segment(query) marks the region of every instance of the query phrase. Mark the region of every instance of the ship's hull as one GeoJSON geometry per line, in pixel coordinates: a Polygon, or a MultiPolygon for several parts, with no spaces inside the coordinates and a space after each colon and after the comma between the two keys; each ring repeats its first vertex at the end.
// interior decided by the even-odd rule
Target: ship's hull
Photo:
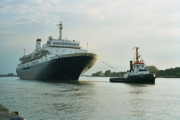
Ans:
{"type": "Polygon", "coordinates": [[[95,63],[97,59],[97,55],[94,54],[93,56],[89,55],[90,56],[81,56],[65,57],[61,57],[45,62],[30,66],[30,67],[23,68],[21,69],[17,69],[17,74],[20,79],[26,79],[45,80],[49,80],[68,81],[78,81],[80,75],[84,73],[92,67],[95,63]]]}
{"type": "Polygon", "coordinates": [[[110,78],[110,82],[115,82],[130,83],[155,83],[155,78],[156,80],[155,74],[147,74],[143,75],[139,75],[129,76],[128,77],[127,79],[123,78],[110,78]]]}

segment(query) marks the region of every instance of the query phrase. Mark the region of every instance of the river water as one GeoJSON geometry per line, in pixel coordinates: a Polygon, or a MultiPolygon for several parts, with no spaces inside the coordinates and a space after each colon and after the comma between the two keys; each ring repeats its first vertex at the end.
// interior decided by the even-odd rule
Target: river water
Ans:
{"type": "Polygon", "coordinates": [[[64,119],[69,120],[69,119],[78,120],[113,120],[126,119],[130,120],[139,119],[139,120],[150,119],[166,120],[180,119],[180,79],[170,78],[157,78],[155,84],[138,84],[116,83],[110,83],[108,77],[80,77],[79,82],[64,83],[56,82],[48,82],[33,80],[21,80],[16,77],[0,77],[0,104],[8,108],[13,111],[19,111],[21,117],[23,117],[27,120],[60,120],[64,119]]]}

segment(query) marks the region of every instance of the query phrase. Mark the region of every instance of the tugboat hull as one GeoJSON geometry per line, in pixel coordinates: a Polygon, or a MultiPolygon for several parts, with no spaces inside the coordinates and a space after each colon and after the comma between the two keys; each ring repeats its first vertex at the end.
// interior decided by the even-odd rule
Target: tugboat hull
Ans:
{"type": "Polygon", "coordinates": [[[127,79],[123,78],[110,78],[109,82],[110,81],[111,82],[115,82],[130,83],[155,83],[156,76],[154,75],[156,74],[147,74],[145,75],[138,75],[128,76],[127,79]]]}

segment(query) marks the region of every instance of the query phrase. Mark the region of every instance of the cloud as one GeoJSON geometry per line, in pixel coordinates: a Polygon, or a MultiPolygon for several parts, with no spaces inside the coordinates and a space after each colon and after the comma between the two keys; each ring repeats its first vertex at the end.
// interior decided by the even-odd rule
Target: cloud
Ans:
{"type": "Polygon", "coordinates": [[[173,16],[171,18],[177,17],[177,20],[179,20],[178,13],[178,5],[180,5],[178,1],[174,2],[169,5],[169,1],[165,1],[165,2],[161,0],[157,1],[141,1],[143,0],[132,1],[120,0],[122,1],[116,0],[111,1],[109,0],[102,1],[92,0],[94,1],[90,0],[85,1],[81,0],[75,1],[70,1],[61,0],[63,1],[51,0],[52,1],[46,0],[37,0],[25,1],[18,0],[14,1],[2,1],[0,5],[1,9],[0,8],[0,13],[15,14],[16,14],[17,19],[22,19],[23,17],[32,18],[34,19],[29,19],[29,21],[36,21],[38,22],[44,19],[48,20],[49,19],[56,16],[57,18],[57,13],[62,14],[70,13],[72,14],[76,14],[78,17],[81,16],[87,17],[88,19],[101,20],[114,20],[118,21],[123,19],[127,21],[132,21],[136,22],[136,19],[143,21],[156,19],[157,22],[159,14],[161,17],[169,15],[173,16]],[[173,9],[173,14],[168,11],[172,11],[173,9]]]}
{"type": "MultiPolygon", "coordinates": [[[[112,0],[48,0],[1,0],[0,5],[0,29],[1,47],[8,46],[9,49],[3,48],[4,52],[1,54],[6,55],[10,54],[8,49],[15,51],[17,50],[16,57],[21,56],[20,52],[23,47],[28,47],[29,51],[34,50],[34,41],[37,37],[41,37],[45,41],[49,35],[58,36],[58,32],[54,25],[60,20],[64,22],[63,36],[69,36],[69,38],[80,40],[83,48],[85,48],[88,41],[91,50],[94,51],[99,55],[101,59],[113,66],[120,67],[116,69],[124,70],[128,65],[129,58],[134,54],[131,50],[131,48],[136,46],[141,47],[141,54],[150,61],[148,62],[157,65],[163,69],[170,66],[180,65],[177,61],[179,52],[177,50],[180,44],[179,40],[180,36],[180,18],[179,11],[180,1],[176,0],[112,0]],[[157,61],[173,61],[173,64],[162,64],[157,61]],[[27,46],[27,43],[32,45],[27,46]]],[[[96,70],[107,69],[101,64],[97,64],[96,70]]]]}

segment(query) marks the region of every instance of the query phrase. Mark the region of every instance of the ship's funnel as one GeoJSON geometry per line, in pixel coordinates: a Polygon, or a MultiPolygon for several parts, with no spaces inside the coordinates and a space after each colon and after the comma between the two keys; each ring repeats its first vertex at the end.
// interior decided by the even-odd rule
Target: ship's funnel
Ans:
{"type": "Polygon", "coordinates": [[[36,49],[41,48],[42,47],[42,43],[41,39],[37,39],[36,42],[36,49]]]}
{"type": "Polygon", "coordinates": [[[131,72],[133,67],[132,64],[132,59],[130,62],[130,72],[131,72]]]}

